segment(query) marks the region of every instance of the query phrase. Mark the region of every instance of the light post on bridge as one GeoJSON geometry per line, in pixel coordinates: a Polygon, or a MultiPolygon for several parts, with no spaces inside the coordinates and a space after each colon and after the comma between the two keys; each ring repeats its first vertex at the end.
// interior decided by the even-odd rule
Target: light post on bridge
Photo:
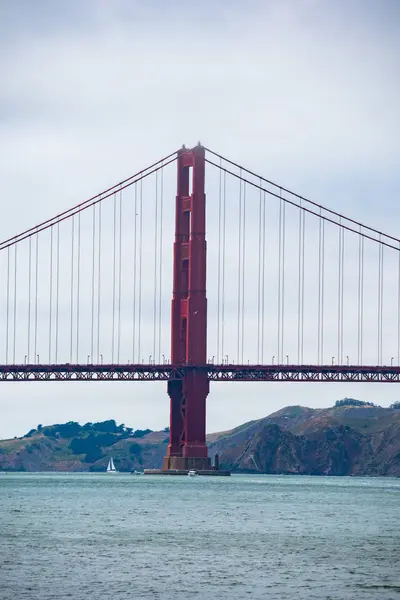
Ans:
{"type": "Polygon", "coordinates": [[[272,356],[272,365],[274,365],[274,362],[275,356],[272,356]]]}
{"type": "Polygon", "coordinates": [[[332,357],[332,365],[334,365],[334,361],[335,357],[333,355],[332,357]]]}

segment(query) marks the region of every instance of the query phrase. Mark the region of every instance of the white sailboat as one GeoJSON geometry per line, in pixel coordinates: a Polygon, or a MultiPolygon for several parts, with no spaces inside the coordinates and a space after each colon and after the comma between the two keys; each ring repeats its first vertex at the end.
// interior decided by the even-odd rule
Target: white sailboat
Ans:
{"type": "Polygon", "coordinates": [[[114,462],[112,457],[111,456],[107,467],[107,473],[117,473],[117,471],[115,467],[114,462]]]}

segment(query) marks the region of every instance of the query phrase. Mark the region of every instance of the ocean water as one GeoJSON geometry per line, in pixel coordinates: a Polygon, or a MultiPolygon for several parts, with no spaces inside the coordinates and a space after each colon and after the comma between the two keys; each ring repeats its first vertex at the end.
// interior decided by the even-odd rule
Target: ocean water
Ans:
{"type": "Polygon", "coordinates": [[[103,600],[151,599],[180,600],[196,597],[203,600],[242,599],[296,600],[329,599],[399,599],[400,592],[400,480],[377,478],[348,478],[238,475],[227,478],[133,476],[124,474],[0,474],[0,600],[103,600]]]}

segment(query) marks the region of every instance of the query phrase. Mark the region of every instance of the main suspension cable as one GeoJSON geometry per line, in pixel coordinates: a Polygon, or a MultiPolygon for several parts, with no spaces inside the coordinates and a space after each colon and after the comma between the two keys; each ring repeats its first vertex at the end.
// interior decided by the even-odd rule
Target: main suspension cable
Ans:
{"type": "MultiPolygon", "coordinates": [[[[221,167],[216,163],[205,158],[205,162],[217,168],[220,168],[228,174],[248,184],[257,189],[260,189],[269,195],[283,201],[288,204],[300,209],[304,212],[315,216],[333,224],[343,229],[361,236],[372,241],[393,249],[399,252],[399,247],[392,244],[381,239],[377,239],[365,233],[361,233],[356,229],[334,220],[324,215],[320,216],[318,212],[300,205],[293,201],[283,197],[251,181],[224,167],[221,167]]],[[[362,228],[375,232],[381,236],[394,241],[399,244],[400,240],[389,235],[377,231],[372,228],[362,225],[362,228]]],[[[339,217],[352,222],[352,220],[338,214],[339,217]]],[[[330,211],[322,206],[322,208],[328,212],[334,213],[334,211],[330,211]]],[[[285,191],[285,188],[280,188],[284,191],[285,191]]],[[[359,227],[359,223],[355,222],[359,227]]]]}
{"type": "MultiPolygon", "coordinates": [[[[157,161],[145,169],[139,171],[128,178],[98,194],[80,203],[69,209],[58,214],[51,218],[12,237],[7,239],[0,243],[0,251],[11,245],[19,242],[64,220],[70,218],[75,214],[84,210],[114,195],[113,194],[126,188],[156,172],[176,160],[177,156],[177,151],[176,151],[157,161]]],[[[186,153],[192,152],[189,148],[186,153]]],[[[180,155],[185,154],[185,152],[180,152],[180,155]]]]}
{"type": "MultiPolygon", "coordinates": [[[[263,181],[268,184],[298,199],[341,219],[343,219],[357,226],[377,234],[381,235],[396,242],[400,242],[400,239],[397,238],[388,234],[383,234],[379,231],[371,227],[357,221],[315,202],[265,178],[213,151],[205,147],[205,150],[210,154],[229,164],[243,172],[247,173],[252,176],[263,181]]],[[[219,165],[207,159],[205,161],[214,166],[219,168],[219,165]]],[[[278,198],[278,194],[265,190],[270,194],[278,198]]],[[[299,205],[285,198],[286,202],[299,206],[299,205]]],[[[226,171],[238,178],[238,175],[228,170],[226,171]]],[[[310,210],[303,207],[303,210],[317,214],[310,210]]],[[[323,219],[330,220],[326,217],[322,216],[323,219]]],[[[374,238],[369,238],[375,241],[378,241],[374,238]]],[[[331,222],[338,224],[335,220],[331,222]]],[[[347,227],[342,225],[345,229],[347,227]]]]}

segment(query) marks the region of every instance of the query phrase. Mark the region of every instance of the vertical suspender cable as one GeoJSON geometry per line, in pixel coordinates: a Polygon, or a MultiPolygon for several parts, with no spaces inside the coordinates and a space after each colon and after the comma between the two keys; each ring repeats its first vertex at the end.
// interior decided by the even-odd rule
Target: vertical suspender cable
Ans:
{"type": "Polygon", "coordinates": [[[266,258],[265,254],[266,248],[266,194],[267,193],[263,192],[263,199],[262,203],[263,207],[262,222],[263,222],[262,229],[263,233],[262,240],[262,273],[261,296],[261,358],[261,363],[263,363],[264,357],[264,343],[265,311],[265,274],[266,258]]]}
{"type": "Polygon", "coordinates": [[[114,193],[113,198],[113,283],[112,306],[112,329],[111,352],[111,359],[112,365],[114,362],[114,354],[115,332],[115,321],[116,283],[116,193],[114,193]]]}
{"type": "Polygon", "coordinates": [[[305,292],[305,242],[306,238],[305,231],[306,217],[306,213],[307,212],[303,211],[302,218],[302,237],[303,241],[302,246],[302,287],[301,310],[301,363],[304,364],[304,308],[305,304],[304,300],[305,292]]]}
{"type": "Polygon", "coordinates": [[[302,236],[302,216],[301,201],[300,199],[299,218],[299,224],[298,237],[299,241],[298,258],[298,313],[297,318],[298,322],[297,341],[297,356],[298,364],[302,363],[301,362],[301,309],[302,287],[302,246],[304,242],[302,236]]]}
{"type": "Polygon", "coordinates": [[[77,249],[77,295],[76,302],[77,308],[76,331],[76,362],[79,363],[79,344],[80,322],[80,269],[81,247],[81,214],[79,211],[78,216],[78,220],[77,249]]]}
{"type": "Polygon", "coordinates": [[[281,242],[282,235],[282,199],[280,199],[279,204],[279,215],[278,238],[278,339],[277,358],[277,362],[280,363],[281,349],[280,343],[281,341],[281,280],[282,276],[281,272],[282,258],[282,240],[281,242]]]}
{"type": "Polygon", "coordinates": [[[16,361],[16,323],[17,301],[17,244],[14,244],[14,300],[13,323],[13,365],[16,361]]]}
{"type": "MultiPolygon", "coordinates": [[[[28,261],[28,317],[27,352],[27,359],[28,365],[30,362],[30,346],[31,314],[31,269],[32,241],[32,237],[29,237],[28,261]]],[[[399,265],[400,267],[400,262],[399,265]]]]}
{"type": "Polygon", "coordinates": [[[9,331],[10,325],[9,326],[10,303],[10,246],[8,246],[7,251],[7,294],[6,317],[6,366],[8,363],[8,345],[9,331]]]}
{"type": "Polygon", "coordinates": [[[362,236],[361,245],[361,289],[360,312],[360,365],[364,364],[363,363],[363,326],[364,318],[363,320],[364,312],[364,239],[362,236]]]}
{"type": "Polygon", "coordinates": [[[102,213],[101,202],[99,202],[99,206],[98,229],[99,233],[98,246],[98,292],[97,306],[98,308],[97,317],[97,364],[100,360],[100,326],[101,304],[101,229],[102,225],[101,214],[102,213]]]}
{"type": "Polygon", "coordinates": [[[238,231],[238,283],[237,300],[238,304],[237,323],[237,363],[239,363],[240,355],[240,326],[241,304],[241,254],[242,250],[241,246],[242,218],[242,186],[241,171],[240,169],[239,190],[239,208],[238,231]]]}
{"type": "Polygon", "coordinates": [[[8,359],[9,337],[9,316],[10,294],[10,246],[8,246],[7,251],[7,290],[6,313],[6,354],[5,361],[8,365],[8,359]]]}
{"type": "Polygon", "coordinates": [[[344,261],[345,255],[345,230],[343,227],[342,232],[342,259],[341,264],[342,262],[341,279],[342,279],[341,284],[341,337],[340,335],[341,343],[341,364],[343,364],[343,359],[344,337],[344,271],[345,259],[344,261]]]}
{"type": "MultiPolygon", "coordinates": [[[[284,310],[285,306],[284,302],[285,296],[285,248],[286,226],[286,204],[283,200],[282,211],[282,276],[281,309],[281,363],[283,363],[284,343],[284,310]]],[[[280,197],[282,193],[282,189],[280,189],[280,197]]]]}
{"type": "Polygon", "coordinates": [[[133,259],[134,263],[133,268],[133,326],[132,349],[132,359],[134,365],[135,363],[135,355],[136,333],[136,299],[137,277],[136,278],[137,270],[136,260],[137,242],[137,183],[135,183],[134,196],[134,238],[133,259]]]}
{"type": "Polygon", "coordinates": [[[38,363],[37,346],[37,341],[38,319],[38,280],[39,258],[39,232],[36,235],[36,246],[35,269],[35,302],[34,325],[34,361],[38,363]]]}
{"type": "Polygon", "coordinates": [[[321,337],[320,350],[321,354],[320,355],[321,364],[324,364],[324,289],[325,271],[324,267],[325,263],[325,222],[326,221],[322,220],[322,240],[321,263],[321,329],[320,333],[321,337]]]}
{"type": "MultiPolygon", "coordinates": [[[[364,239],[360,234],[359,238],[359,249],[358,256],[359,254],[358,269],[358,324],[358,336],[357,361],[359,365],[362,365],[362,346],[363,324],[363,295],[364,291],[363,270],[363,265],[364,243],[364,239]]],[[[361,225],[360,227],[360,232],[361,234],[361,225]]]]}
{"type": "MultiPolygon", "coordinates": [[[[342,279],[341,275],[342,271],[342,228],[343,227],[339,226],[338,231],[338,295],[337,318],[337,348],[338,364],[341,364],[341,289],[342,279]]],[[[339,225],[341,222],[341,218],[339,218],[339,225]]]]}
{"type": "Polygon", "coordinates": [[[59,231],[60,225],[59,221],[57,224],[57,239],[56,262],[56,302],[55,335],[55,362],[57,365],[58,359],[58,348],[59,326],[59,270],[60,248],[60,233],[59,231]]]}
{"type": "Polygon", "coordinates": [[[161,325],[162,321],[162,298],[163,266],[163,211],[164,189],[164,179],[163,174],[164,168],[162,167],[160,171],[160,229],[159,260],[159,317],[158,324],[159,328],[158,335],[158,363],[161,364],[161,335],[162,329],[161,325]]]}
{"type": "Polygon", "coordinates": [[[261,336],[260,326],[261,308],[261,254],[262,242],[261,238],[262,226],[262,192],[261,188],[262,182],[260,178],[259,183],[260,190],[259,191],[259,212],[258,243],[258,269],[257,292],[257,364],[260,364],[261,336]]]}
{"type": "Polygon", "coordinates": [[[323,220],[321,217],[321,207],[320,210],[320,216],[318,226],[319,226],[318,249],[318,312],[317,335],[317,361],[319,366],[321,362],[321,298],[322,288],[321,284],[322,280],[322,226],[323,220]]]}
{"type": "Polygon", "coordinates": [[[378,279],[378,365],[382,365],[382,336],[383,314],[383,246],[380,242],[381,242],[381,235],[379,234],[379,256],[378,279]]]}
{"type": "Polygon", "coordinates": [[[156,344],[157,322],[157,290],[158,286],[157,275],[158,247],[158,237],[157,239],[158,231],[158,172],[157,170],[155,180],[155,209],[154,232],[154,292],[153,315],[153,357],[154,363],[156,360],[156,350],[157,346],[156,344]]]}
{"type": "Polygon", "coordinates": [[[52,338],[52,319],[53,317],[52,312],[53,290],[53,225],[50,229],[50,270],[49,293],[49,332],[48,357],[49,365],[51,362],[52,338]]]}
{"type": "Polygon", "coordinates": [[[378,294],[377,317],[377,364],[380,365],[380,317],[381,295],[381,287],[380,283],[381,277],[381,244],[378,244],[378,294]]]}
{"type": "Polygon", "coordinates": [[[244,181],[243,188],[243,245],[242,268],[242,311],[241,315],[242,319],[241,328],[242,326],[241,337],[241,362],[243,365],[244,357],[244,335],[245,327],[244,329],[245,313],[245,268],[246,246],[246,184],[244,181]]]}
{"type": "Polygon", "coordinates": [[[381,244],[382,249],[381,254],[381,317],[381,321],[380,350],[381,364],[383,364],[383,317],[384,313],[383,309],[384,303],[384,255],[385,247],[381,244]]]}
{"type": "Polygon", "coordinates": [[[121,333],[121,305],[122,283],[122,191],[120,191],[119,202],[119,256],[118,291],[118,334],[117,357],[117,362],[120,362],[121,333]]]}
{"type": "Polygon", "coordinates": [[[93,205],[92,231],[92,265],[91,298],[91,355],[90,357],[92,365],[95,362],[94,357],[94,320],[95,298],[95,242],[95,231],[96,209],[96,205],[93,205]]]}
{"type": "Polygon", "coordinates": [[[225,262],[226,248],[226,173],[224,170],[223,179],[223,220],[222,237],[223,235],[222,244],[222,275],[221,312],[221,361],[223,364],[224,358],[224,349],[225,327],[225,286],[226,266],[225,262]]]}
{"type": "Polygon", "coordinates": [[[143,180],[141,180],[140,185],[140,215],[139,238],[139,283],[138,296],[139,294],[138,303],[138,363],[140,363],[141,355],[141,316],[142,294],[142,254],[143,220],[142,216],[143,214],[143,180]]]}
{"type": "Polygon", "coordinates": [[[397,293],[398,291],[397,306],[397,313],[398,311],[397,318],[397,365],[400,366],[400,244],[399,242],[398,261],[398,288],[397,293]]]}
{"type": "Polygon", "coordinates": [[[222,159],[220,158],[219,178],[218,197],[218,254],[217,277],[217,339],[216,360],[217,364],[219,363],[220,351],[220,314],[221,296],[220,298],[221,290],[221,246],[222,210],[222,168],[221,170],[222,163],[222,159]]]}
{"type": "Polygon", "coordinates": [[[73,313],[74,305],[73,301],[74,295],[73,291],[74,281],[74,248],[75,226],[75,216],[72,216],[71,223],[71,258],[71,268],[70,291],[70,363],[72,363],[73,355],[73,313]]]}

